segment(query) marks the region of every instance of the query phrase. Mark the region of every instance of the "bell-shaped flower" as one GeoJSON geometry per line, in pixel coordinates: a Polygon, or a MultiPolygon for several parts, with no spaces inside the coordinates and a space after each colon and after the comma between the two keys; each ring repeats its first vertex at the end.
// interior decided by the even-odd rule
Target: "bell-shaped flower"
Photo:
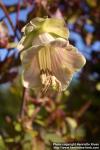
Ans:
{"type": "Polygon", "coordinates": [[[65,27],[63,22],[62,19],[56,19],[56,21],[53,18],[53,24],[52,22],[50,26],[50,22],[52,19],[47,22],[48,25],[44,32],[40,32],[39,31],[41,27],[42,18],[40,18],[41,21],[38,24],[37,21],[39,18],[31,21],[33,24],[35,29],[31,30],[33,31],[28,31],[28,26],[30,26],[30,23],[24,27],[23,31],[25,34],[24,33],[25,38],[21,40],[18,46],[21,51],[21,59],[23,67],[23,85],[27,88],[31,88],[36,89],[41,88],[44,93],[48,90],[49,86],[57,89],[60,91],[65,90],[68,86],[72,78],[73,74],[77,71],[82,67],[83,67],[86,61],[84,57],[81,53],[79,53],[77,49],[68,42],[68,38],[69,34],[68,29],[66,29],[66,33],[62,34],[63,31],[60,32],[60,30],[65,27]],[[62,22],[59,26],[55,21],[62,22]],[[66,34],[67,39],[66,41],[65,36],[64,34],[66,34]],[[34,32],[39,32],[39,33],[38,34],[34,32]],[[61,26],[61,29],[58,27],[61,26]]]}

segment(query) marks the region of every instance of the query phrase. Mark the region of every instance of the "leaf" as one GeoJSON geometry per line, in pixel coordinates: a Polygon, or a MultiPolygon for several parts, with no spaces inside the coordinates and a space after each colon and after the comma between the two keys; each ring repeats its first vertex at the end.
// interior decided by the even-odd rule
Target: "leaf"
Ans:
{"type": "Polygon", "coordinates": [[[20,132],[22,130],[21,125],[20,123],[16,122],[14,122],[14,127],[17,132],[20,132]]]}
{"type": "Polygon", "coordinates": [[[88,4],[92,7],[96,7],[97,5],[96,0],[86,0],[88,4]]]}
{"type": "Polygon", "coordinates": [[[8,143],[10,143],[14,142],[14,138],[7,138],[5,141],[8,143]]]}
{"type": "Polygon", "coordinates": [[[77,123],[76,120],[70,117],[67,117],[66,120],[70,128],[76,129],[75,128],[77,127],[77,123]]]}
{"type": "Polygon", "coordinates": [[[35,137],[39,134],[38,133],[36,130],[27,130],[27,132],[26,132],[23,140],[26,142],[28,142],[29,140],[29,142],[35,137]]]}
{"type": "Polygon", "coordinates": [[[54,133],[47,133],[44,138],[44,139],[46,143],[51,142],[64,142],[62,137],[54,133]]]}
{"type": "Polygon", "coordinates": [[[28,107],[28,112],[27,112],[29,117],[31,117],[33,114],[35,108],[33,104],[30,104],[28,107]]]}
{"type": "Polygon", "coordinates": [[[97,92],[98,91],[100,91],[100,83],[99,81],[96,85],[97,92]]]}
{"type": "Polygon", "coordinates": [[[0,150],[7,150],[7,147],[5,145],[3,140],[1,136],[0,137],[0,150]]]}
{"type": "Polygon", "coordinates": [[[85,137],[86,133],[82,125],[78,127],[75,133],[75,138],[77,139],[81,139],[85,137]]]}
{"type": "Polygon", "coordinates": [[[45,145],[43,141],[38,138],[34,138],[32,144],[33,142],[33,149],[31,150],[45,150],[45,145]]]}
{"type": "Polygon", "coordinates": [[[7,44],[7,48],[9,49],[16,48],[17,44],[15,42],[11,42],[7,44]]]}
{"type": "Polygon", "coordinates": [[[43,120],[36,119],[35,122],[40,125],[43,126],[45,126],[45,122],[41,121],[43,120]]]}

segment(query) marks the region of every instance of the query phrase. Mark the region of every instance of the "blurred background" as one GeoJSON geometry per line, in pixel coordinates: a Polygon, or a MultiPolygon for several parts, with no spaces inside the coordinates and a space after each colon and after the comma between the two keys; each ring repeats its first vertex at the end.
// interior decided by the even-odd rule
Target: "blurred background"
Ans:
{"type": "Polygon", "coordinates": [[[75,141],[94,142],[100,142],[100,74],[100,0],[0,0],[0,150],[52,150],[52,142],[71,142],[75,141]],[[36,17],[45,17],[43,16],[54,17],[62,17],[66,20],[66,24],[70,31],[70,42],[77,47],[82,54],[86,57],[87,63],[80,72],[75,74],[70,86],[66,91],[59,94],[55,91],[49,92],[46,97],[40,98],[37,92],[25,90],[22,86],[21,77],[21,66],[19,54],[18,50],[16,48],[17,43],[22,38],[21,28],[33,18],[36,17]],[[23,98],[26,104],[22,104],[23,98]],[[20,111],[23,117],[20,117],[20,111]]]}

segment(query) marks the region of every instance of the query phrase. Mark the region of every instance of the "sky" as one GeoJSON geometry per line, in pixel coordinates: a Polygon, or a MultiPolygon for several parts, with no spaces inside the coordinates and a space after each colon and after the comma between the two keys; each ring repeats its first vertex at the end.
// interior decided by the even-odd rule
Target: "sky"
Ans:
{"type": "MultiPolygon", "coordinates": [[[[25,21],[27,16],[27,15],[31,9],[31,8],[28,7],[24,10],[20,11],[19,18],[19,20],[21,20],[25,21]]],[[[11,5],[19,3],[18,2],[18,0],[2,0],[2,2],[6,5],[11,5]]],[[[3,61],[7,53],[7,50],[5,49],[0,49],[0,61],[3,61]]],[[[9,30],[9,34],[12,35],[13,35],[13,31],[7,19],[5,17],[4,20],[5,21],[7,25],[9,30]]],[[[10,16],[10,17],[12,21],[14,26],[15,26],[16,22],[16,13],[12,13],[10,16]]],[[[0,18],[3,18],[5,15],[3,11],[2,10],[1,8],[0,11],[0,18]]],[[[14,53],[16,49],[15,48],[13,52],[13,49],[9,54],[9,56],[13,54],[14,53]]],[[[21,0],[20,1],[21,3],[21,0]]]]}

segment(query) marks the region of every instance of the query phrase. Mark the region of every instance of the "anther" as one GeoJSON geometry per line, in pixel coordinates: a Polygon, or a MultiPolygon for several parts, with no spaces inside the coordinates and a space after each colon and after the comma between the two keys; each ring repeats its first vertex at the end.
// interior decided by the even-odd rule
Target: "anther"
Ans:
{"type": "Polygon", "coordinates": [[[45,72],[42,68],[40,71],[40,75],[45,73],[45,72]]]}

